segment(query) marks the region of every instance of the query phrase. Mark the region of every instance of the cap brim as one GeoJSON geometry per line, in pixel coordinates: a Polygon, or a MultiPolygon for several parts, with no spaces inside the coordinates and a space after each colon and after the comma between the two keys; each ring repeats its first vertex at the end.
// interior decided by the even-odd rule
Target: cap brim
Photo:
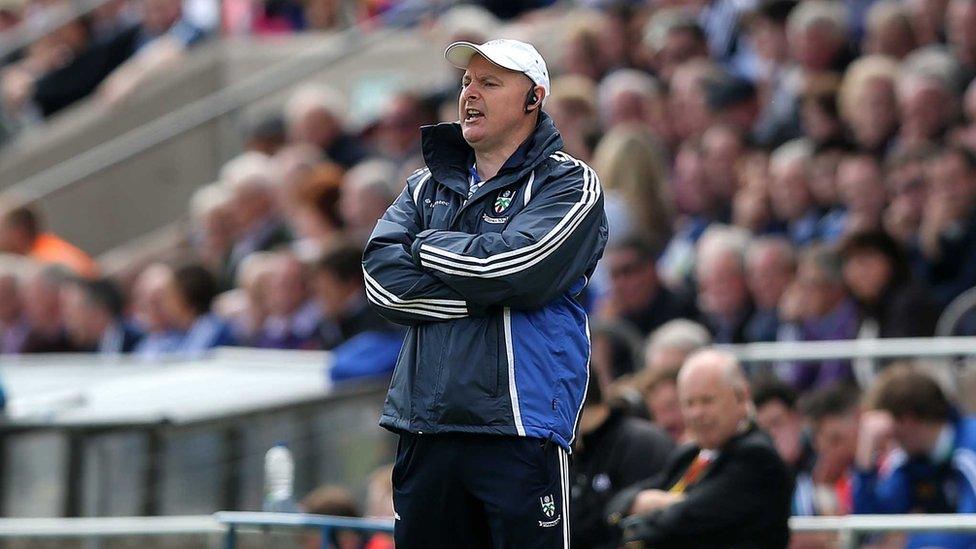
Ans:
{"type": "Polygon", "coordinates": [[[446,59],[454,66],[461,69],[467,69],[472,57],[476,54],[480,55],[493,64],[502,68],[518,72],[522,72],[520,68],[516,67],[508,66],[487,54],[477,45],[469,42],[454,42],[446,48],[444,55],[446,59]]]}

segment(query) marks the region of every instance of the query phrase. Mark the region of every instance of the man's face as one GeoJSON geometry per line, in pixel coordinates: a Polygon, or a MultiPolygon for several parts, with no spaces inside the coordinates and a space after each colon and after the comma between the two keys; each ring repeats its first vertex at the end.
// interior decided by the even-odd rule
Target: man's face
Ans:
{"type": "Polygon", "coordinates": [[[976,174],[968,168],[963,158],[956,154],[948,154],[940,157],[929,164],[926,175],[930,193],[941,198],[947,202],[956,206],[963,212],[967,213],[970,206],[976,198],[976,174]]]}
{"type": "Polygon", "coordinates": [[[844,415],[827,416],[818,422],[814,431],[814,445],[818,455],[818,466],[822,468],[826,479],[832,479],[838,478],[843,474],[853,465],[858,438],[859,418],[856,411],[844,415]]]}
{"type": "Polygon", "coordinates": [[[748,268],[748,284],[755,303],[758,307],[765,309],[775,309],[787,287],[793,281],[793,271],[789,261],[784,258],[775,250],[771,248],[766,248],[760,253],[750,257],[748,268]]]}
{"type": "Polygon", "coordinates": [[[878,217],[885,206],[886,193],[880,168],[876,162],[865,158],[846,159],[839,165],[837,173],[837,186],[842,201],[850,211],[878,217]]]}
{"type": "Polygon", "coordinates": [[[921,456],[929,453],[933,449],[930,445],[929,438],[926,433],[926,424],[916,417],[907,414],[900,417],[896,417],[894,423],[894,430],[893,434],[895,439],[905,452],[910,456],[921,456]]]}
{"type": "Polygon", "coordinates": [[[799,456],[801,447],[800,443],[802,427],[800,417],[795,411],[790,409],[781,401],[775,399],[765,402],[757,411],[757,422],[773,439],[775,447],[782,458],[789,464],[795,463],[799,456]]]}
{"type": "Polygon", "coordinates": [[[462,90],[459,97],[459,115],[463,137],[475,150],[491,150],[506,142],[518,128],[525,116],[525,103],[531,83],[524,74],[502,68],[490,62],[480,55],[475,55],[471,60],[462,78],[462,90]]]}
{"type": "Polygon", "coordinates": [[[654,261],[644,260],[634,250],[618,249],[610,252],[607,257],[607,261],[611,284],[610,291],[614,301],[622,312],[626,313],[639,311],[645,308],[653,298],[658,288],[654,261]]]}
{"type": "Polygon", "coordinates": [[[699,368],[680,377],[678,389],[682,413],[686,429],[703,449],[716,449],[720,447],[735,434],[739,423],[745,416],[746,409],[745,400],[747,396],[743,390],[734,388],[717,368],[699,368]]]}
{"type": "Polygon", "coordinates": [[[708,314],[726,317],[733,317],[744,311],[748,305],[748,291],[746,281],[741,262],[731,253],[726,253],[705,264],[700,262],[696,273],[699,295],[698,300],[701,310],[708,314]]]}
{"type": "Polygon", "coordinates": [[[654,423],[662,429],[675,441],[680,441],[684,434],[685,427],[676,385],[670,382],[661,382],[647,394],[646,403],[654,419],[654,423]]]}

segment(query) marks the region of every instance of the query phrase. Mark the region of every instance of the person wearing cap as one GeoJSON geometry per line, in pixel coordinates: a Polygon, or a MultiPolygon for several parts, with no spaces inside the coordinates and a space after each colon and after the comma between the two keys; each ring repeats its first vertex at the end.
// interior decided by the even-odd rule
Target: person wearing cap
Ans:
{"type": "Polygon", "coordinates": [[[587,384],[590,347],[586,313],[579,299],[607,242],[607,224],[600,184],[592,168],[562,151],[563,142],[550,117],[541,110],[551,86],[545,62],[532,45],[512,40],[496,40],[480,45],[463,42],[451,43],[444,55],[464,72],[458,103],[459,122],[423,127],[420,136],[426,166],[408,177],[406,188],[375,226],[362,257],[367,296],[377,311],[389,320],[409,326],[379,424],[401,435],[393,473],[397,548],[514,547],[569,547],[568,455],[575,436],[587,384]]]}

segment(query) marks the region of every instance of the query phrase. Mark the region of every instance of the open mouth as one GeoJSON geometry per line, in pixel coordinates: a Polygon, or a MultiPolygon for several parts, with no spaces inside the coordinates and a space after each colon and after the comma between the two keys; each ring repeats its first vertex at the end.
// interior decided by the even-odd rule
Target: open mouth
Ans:
{"type": "Polygon", "coordinates": [[[471,108],[467,109],[466,108],[464,122],[471,122],[479,119],[484,117],[484,114],[480,111],[476,109],[469,109],[471,108]]]}

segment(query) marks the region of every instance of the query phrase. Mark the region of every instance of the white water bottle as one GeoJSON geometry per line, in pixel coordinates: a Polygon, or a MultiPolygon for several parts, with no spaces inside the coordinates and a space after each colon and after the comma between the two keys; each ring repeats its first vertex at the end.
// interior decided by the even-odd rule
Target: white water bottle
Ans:
{"type": "Polygon", "coordinates": [[[264,462],[266,496],[264,503],[264,512],[293,512],[297,511],[293,495],[294,469],[294,461],[291,452],[285,444],[279,442],[267,451],[264,462]]]}

